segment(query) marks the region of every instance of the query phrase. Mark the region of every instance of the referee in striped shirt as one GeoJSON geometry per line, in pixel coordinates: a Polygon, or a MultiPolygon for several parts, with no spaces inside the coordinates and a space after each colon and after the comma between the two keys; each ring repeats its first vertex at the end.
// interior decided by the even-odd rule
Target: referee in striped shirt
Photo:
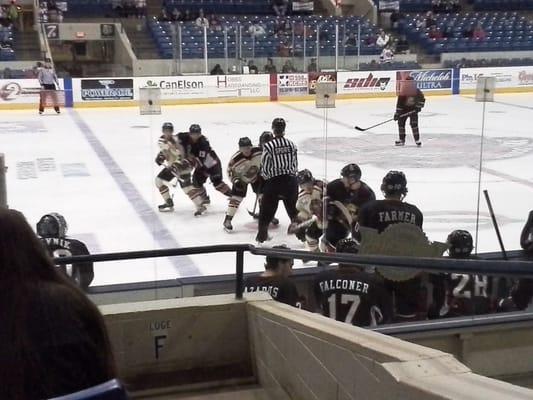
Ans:
{"type": "Polygon", "coordinates": [[[296,206],[298,194],[298,185],[296,176],[298,171],[297,148],[295,144],[284,137],[285,133],[286,123],[283,118],[275,118],[272,123],[272,128],[274,135],[274,139],[264,144],[261,163],[260,173],[264,181],[260,206],[258,232],[256,237],[256,241],[262,243],[268,239],[268,227],[274,216],[277,210],[279,200],[283,200],[287,213],[292,222],[296,220],[297,213],[296,206]]]}

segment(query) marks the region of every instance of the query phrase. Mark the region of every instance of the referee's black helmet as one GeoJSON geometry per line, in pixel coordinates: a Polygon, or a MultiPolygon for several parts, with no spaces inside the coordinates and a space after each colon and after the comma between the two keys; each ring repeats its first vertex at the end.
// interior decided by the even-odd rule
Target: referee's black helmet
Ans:
{"type": "Polygon", "coordinates": [[[284,119],[282,118],[275,118],[272,122],[272,128],[274,135],[283,135],[285,131],[286,125],[286,123],[284,119]]]}

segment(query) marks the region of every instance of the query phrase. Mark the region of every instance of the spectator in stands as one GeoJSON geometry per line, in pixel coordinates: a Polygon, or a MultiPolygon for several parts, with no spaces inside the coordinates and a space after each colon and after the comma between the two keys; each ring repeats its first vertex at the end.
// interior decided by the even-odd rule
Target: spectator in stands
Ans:
{"type": "Polygon", "coordinates": [[[292,63],[291,59],[287,60],[286,61],[282,68],[282,73],[296,73],[297,71],[293,64],[292,63]]]}
{"type": "Polygon", "coordinates": [[[137,18],[144,18],[146,15],[146,6],[147,8],[146,0],[135,0],[135,4],[136,14],[137,18]]]}
{"type": "Polygon", "coordinates": [[[205,17],[203,9],[199,9],[199,14],[195,21],[195,25],[199,27],[204,27],[209,28],[209,20],[205,17]]]}
{"type": "Polygon", "coordinates": [[[428,35],[429,38],[432,39],[438,40],[443,38],[443,36],[439,29],[434,25],[432,25],[429,30],[428,35]]]}
{"type": "Polygon", "coordinates": [[[396,53],[406,53],[409,49],[409,44],[405,35],[401,35],[397,42],[396,43],[396,53]]]}
{"type": "Polygon", "coordinates": [[[389,43],[390,39],[389,34],[388,36],[384,30],[380,30],[380,31],[375,43],[378,48],[381,49],[385,48],[389,43]]]}
{"type": "Polygon", "coordinates": [[[317,65],[316,58],[311,58],[311,60],[307,67],[307,72],[319,72],[319,69],[317,65]]]}
{"type": "Polygon", "coordinates": [[[248,30],[248,31],[251,36],[258,37],[264,36],[266,33],[265,28],[260,24],[258,20],[254,20],[252,24],[250,26],[248,30]]]}
{"type": "Polygon", "coordinates": [[[276,66],[274,64],[272,58],[267,58],[267,63],[264,68],[264,72],[268,74],[276,74],[277,72],[276,66]]]}
{"type": "Polygon", "coordinates": [[[482,41],[486,39],[487,35],[480,22],[478,22],[476,26],[472,32],[472,38],[475,40],[482,41]]]}
{"type": "Polygon", "coordinates": [[[222,68],[220,64],[216,64],[210,72],[211,75],[223,75],[225,74],[223,69],[222,68]]]}
{"type": "Polygon", "coordinates": [[[258,74],[259,72],[258,67],[255,65],[253,60],[249,60],[248,63],[248,67],[250,75],[251,74],[258,74]]]}
{"type": "Polygon", "coordinates": [[[390,63],[393,61],[394,57],[394,53],[391,47],[392,46],[386,46],[382,51],[380,57],[380,62],[381,64],[390,63]]]}
{"type": "Polygon", "coordinates": [[[291,31],[292,28],[290,23],[291,22],[286,19],[283,18],[278,20],[275,27],[275,31],[274,36],[277,37],[283,38],[288,36],[291,31]]]}
{"type": "Polygon", "coordinates": [[[278,48],[278,56],[281,57],[287,57],[291,56],[292,51],[292,47],[288,40],[282,40],[279,45],[278,48]]]}
{"type": "Polygon", "coordinates": [[[222,31],[223,27],[222,23],[216,14],[211,14],[209,18],[209,26],[211,30],[219,32],[222,31]]]}
{"type": "Polygon", "coordinates": [[[415,27],[418,29],[424,29],[426,26],[426,22],[425,18],[421,17],[419,17],[415,22],[415,27]]]}
{"type": "Polygon", "coordinates": [[[355,34],[356,33],[351,32],[346,38],[344,42],[344,43],[345,48],[356,48],[357,46],[357,38],[355,34]]]}
{"type": "Polygon", "coordinates": [[[179,11],[177,7],[174,7],[171,13],[171,20],[175,22],[183,21],[184,17],[182,13],[179,11]]]}
{"type": "Polygon", "coordinates": [[[0,382],[0,399],[47,399],[72,393],[104,382],[117,377],[111,347],[102,316],[95,305],[85,296],[83,292],[58,271],[22,214],[16,210],[0,208],[0,295],[0,301],[4,306],[0,308],[0,382]]]}
{"type": "Polygon", "coordinates": [[[164,6],[161,10],[161,12],[158,18],[159,21],[164,22],[170,21],[171,19],[165,7],[164,6]]]}
{"type": "Polygon", "coordinates": [[[436,25],[436,21],[434,17],[434,14],[430,11],[429,10],[426,14],[425,21],[425,26],[426,28],[430,28],[432,26],[436,25]]]}
{"type": "Polygon", "coordinates": [[[11,0],[11,2],[8,8],[7,13],[7,17],[9,22],[14,28],[18,28],[19,13],[19,9],[17,5],[15,0],[11,0]]]}
{"type": "Polygon", "coordinates": [[[194,18],[191,11],[189,9],[185,9],[185,11],[183,15],[183,22],[192,21],[194,18]]]}
{"type": "Polygon", "coordinates": [[[288,6],[288,0],[273,0],[272,2],[275,15],[280,16],[284,16],[287,14],[288,6]]]}
{"type": "MultiPolygon", "coordinates": [[[[256,292],[260,291],[267,292],[271,295],[274,300],[294,306],[298,306],[299,296],[295,284],[289,278],[292,272],[293,259],[279,256],[266,256],[265,270],[262,274],[250,277],[245,280],[244,287],[245,293],[256,292]]],[[[273,246],[273,249],[283,249],[288,250],[287,246],[273,246]]]]}
{"type": "Polygon", "coordinates": [[[404,17],[403,16],[399,11],[400,10],[395,10],[391,13],[390,18],[390,23],[391,27],[393,30],[397,30],[398,29],[400,20],[404,17]]]}

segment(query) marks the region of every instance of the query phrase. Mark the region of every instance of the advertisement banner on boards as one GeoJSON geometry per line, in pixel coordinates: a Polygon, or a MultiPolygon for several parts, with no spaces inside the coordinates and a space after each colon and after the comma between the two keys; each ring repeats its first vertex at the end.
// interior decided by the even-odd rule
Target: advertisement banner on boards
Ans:
{"type": "Polygon", "coordinates": [[[496,89],[501,88],[517,88],[533,86],[533,67],[524,67],[511,67],[477,68],[464,68],[460,70],[460,90],[475,90],[478,78],[482,76],[493,77],[496,79],[496,89]]]}
{"type": "Polygon", "coordinates": [[[136,88],[157,88],[161,89],[161,100],[172,100],[192,98],[209,98],[209,83],[208,78],[213,78],[215,77],[195,76],[178,76],[174,77],[149,77],[135,78],[136,88]]]}
{"type": "Polygon", "coordinates": [[[81,101],[104,101],[133,100],[134,96],[133,83],[133,79],[118,79],[114,78],[112,79],[105,78],[101,79],[81,79],[81,101]]]}
{"type": "Polygon", "coordinates": [[[355,71],[353,72],[337,72],[337,94],[344,94],[367,93],[378,93],[395,92],[396,71],[363,71],[361,72],[355,71]]]}
{"type": "Polygon", "coordinates": [[[268,97],[270,94],[270,81],[269,75],[265,74],[249,74],[245,75],[217,75],[210,78],[216,79],[216,86],[211,94],[217,97],[268,97]]]}
{"type": "Polygon", "coordinates": [[[309,82],[307,73],[293,73],[289,74],[278,74],[278,96],[282,97],[285,96],[299,96],[308,94],[308,82],[309,82]]]}
{"type": "Polygon", "coordinates": [[[417,88],[423,91],[426,90],[452,90],[452,69],[431,69],[429,70],[415,70],[397,71],[397,75],[396,78],[397,82],[403,82],[407,76],[411,76],[416,83],[417,88]]]}
{"type": "Polygon", "coordinates": [[[316,94],[316,83],[319,82],[337,82],[337,76],[336,72],[312,72],[310,73],[309,74],[309,94],[316,94]]]}
{"type": "MultiPolygon", "coordinates": [[[[0,79],[0,104],[37,104],[39,103],[41,88],[39,81],[36,79],[0,79]]],[[[59,79],[60,88],[64,87],[63,79],[59,79]]]]}

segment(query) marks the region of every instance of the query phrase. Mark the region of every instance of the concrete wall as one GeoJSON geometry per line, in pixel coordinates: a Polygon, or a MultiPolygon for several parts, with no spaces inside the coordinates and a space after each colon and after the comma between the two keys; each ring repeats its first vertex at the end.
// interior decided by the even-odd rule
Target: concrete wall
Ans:
{"type": "Polygon", "coordinates": [[[533,391],[474,374],[466,367],[449,354],[364,330],[331,320],[303,311],[296,312],[287,306],[270,302],[250,302],[248,306],[249,326],[260,383],[273,398],[280,399],[370,399],[374,400],[409,399],[418,400],[433,399],[532,399],[533,391]]]}

